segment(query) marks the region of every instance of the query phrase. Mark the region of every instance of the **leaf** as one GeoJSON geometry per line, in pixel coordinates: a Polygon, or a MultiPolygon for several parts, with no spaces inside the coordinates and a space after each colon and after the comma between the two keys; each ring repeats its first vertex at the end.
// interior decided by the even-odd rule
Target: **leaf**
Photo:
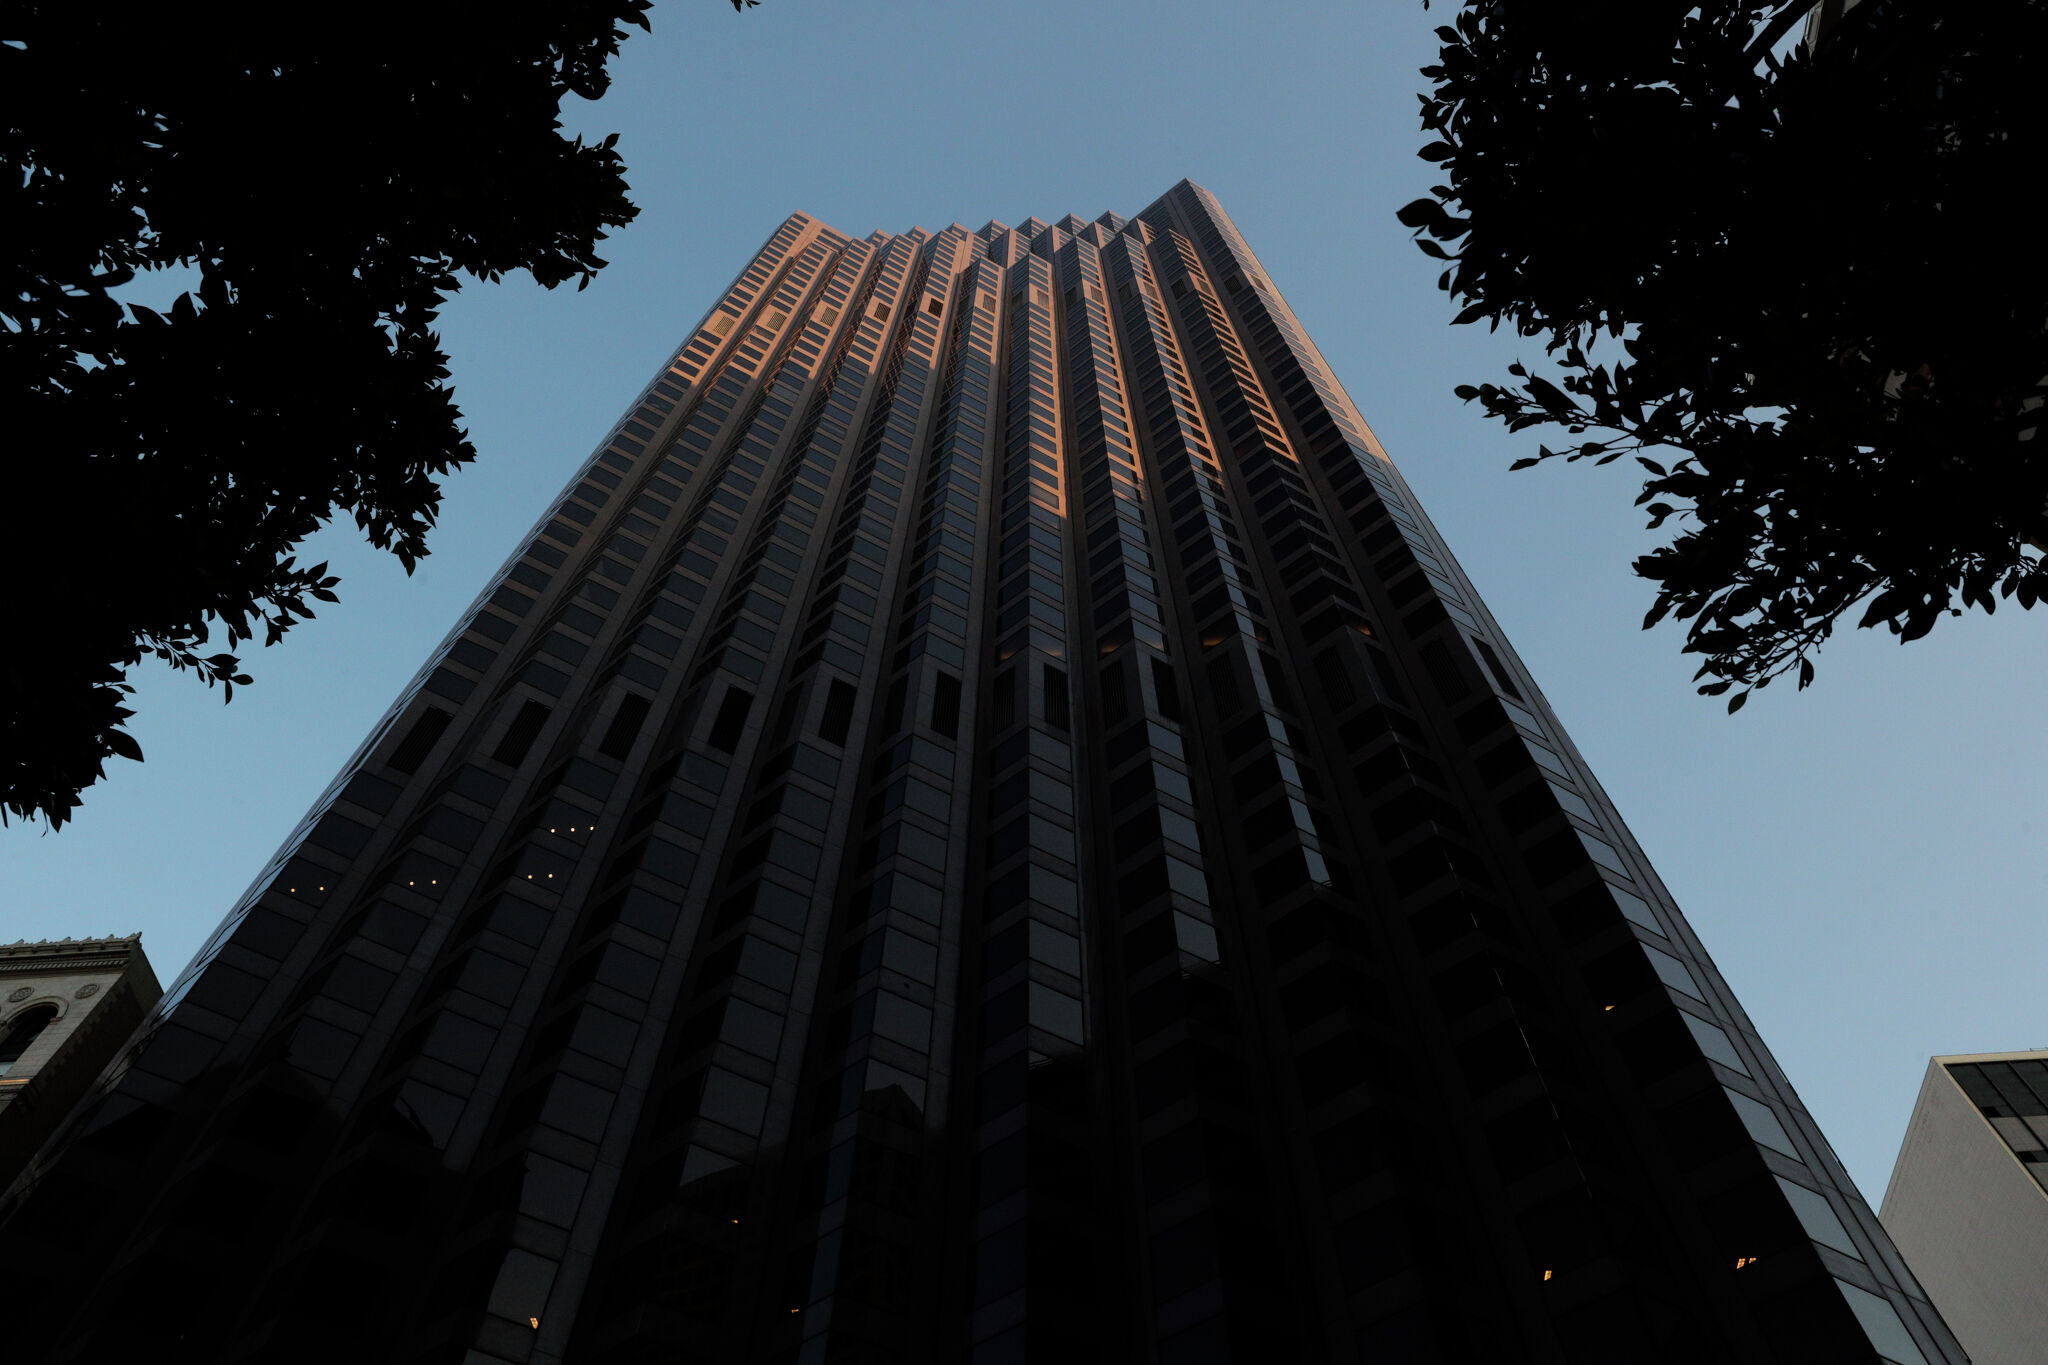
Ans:
{"type": "Polygon", "coordinates": [[[1555,416],[1568,416],[1576,411],[1576,406],[1569,397],[1549,381],[1539,376],[1529,378],[1524,386],[1530,395],[1555,416]]]}
{"type": "Polygon", "coordinates": [[[1730,698],[1727,707],[1727,712],[1732,715],[1742,709],[1751,693],[1746,689],[1730,698]]]}
{"type": "Polygon", "coordinates": [[[1406,226],[1419,229],[1443,216],[1445,211],[1435,199],[1421,198],[1404,205],[1396,214],[1397,220],[1406,226]]]}
{"type": "Polygon", "coordinates": [[[1436,141],[1427,144],[1416,153],[1420,159],[1433,162],[1444,162],[1457,155],[1457,148],[1447,141],[1436,141]]]}
{"type": "Polygon", "coordinates": [[[1877,595],[1869,604],[1864,614],[1857,624],[1859,628],[1869,628],[1896,615],[1905,606],[1903,593],[1897,589],[1891,589],[1877,595]]]}
{"type": "MultiPolygon", "coordinates": [[[[15,747],[0,810],[66,824],[104,755],[141,756],[104,701],[142,659],[230,688],[246,685],[235,652],[299,618],[334,588],[290,564],[310,534],[327,524],[363,526],[373,543],[418,558],[433,522],[441,477],[476,457],[462,430],[435,318],[460,281],[526,269],[548,282],[596,273],[601,238],[631,220],[619,137],[564,134],[565,100],[602,95],[607,65],[648,9],[644,0],[505,15],[483,47],[453,51],[432,41],[344,44],[310,61],[282,29],[239,29],[231,42],[177,23],[107,24],[83,11],[37,21],[35,63],[71,98],[10,106],[9,134],[39,175],[64,177],[50,213],[5,215],[18,271],[7,335],[40,342],[11,352],[0,403],[35,410],[15,431],[41,453],[28,476],[0,458],[25,507],[63,490],[119,485],[120,496],[96,499],[96,524],[111,542],[137,546],[139,570],[99,575],[36,663],[51,685],[16,689],[0,729],[36,742],[15,747]],[[334,90],[375,89],[328,151],[350,201],[345,212],[311,212],[290,184],[266,214],[206,186],[248,183],[248,167],[285,164],[306,111],[330,108],[334,90]],[[108,291],[143,280],[166,301],[131,309],[108,291]],[[177,72],[140,97],[121,73],[177,72]],[[488,111],[488,155],[467,156],[482,128],[477,110],[488,111]],[[197,276],[194,288],[169,288],[174,264],[197,276]]],[[[14,526],[14,551],[27,564],[62,542],[59,528],[14,526]]]]}

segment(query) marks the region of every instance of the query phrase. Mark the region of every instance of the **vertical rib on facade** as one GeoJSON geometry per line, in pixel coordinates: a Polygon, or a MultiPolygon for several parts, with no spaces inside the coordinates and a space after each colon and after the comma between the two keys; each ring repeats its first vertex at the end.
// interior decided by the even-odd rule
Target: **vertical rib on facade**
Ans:
{"type": "Polygon", "coordinates": [[[44,1311],[15,1321],[18,1342],[57,1358],[493,1361],[1460,1361],[1963,1360],[1450,553],[1214,197],[1185,181],[1140,215],[849,238],[800,213],[783,224],[621,421],[182,976],[133,1044],[0,1207],[0,1264],[44,1311]]]}

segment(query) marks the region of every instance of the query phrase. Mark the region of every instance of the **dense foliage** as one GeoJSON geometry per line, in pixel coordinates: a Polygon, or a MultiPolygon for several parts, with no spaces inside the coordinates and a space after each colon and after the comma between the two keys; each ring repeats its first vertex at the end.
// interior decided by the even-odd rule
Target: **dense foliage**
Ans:
{"type": "Polygon", "coordinates": [[[489,281],[523,268],[549,288],[600,269],[595,243],[634,217],[614,136],[592,146],[560,130],[564,97],[600,98],[628,24],[646,28],[649,0],[586,0],[486,11],[438,0],[294,14],[249,4],[182,7],[38,2],[10,5],[0,35],[0,214],[9,242],[0,297],[0,393],[8,444],[12,618],[0,664],[0,813],[62,824],[110,755],[142,756],[125,729],[128,668],[152,654],[225,690],[248,682],[234,651],[248,641],[274,642],[334,589],[324,565],[298,563],[293,548],[339,510],[411,570],[438,515],[438,477],[474,458],[450,389],[434,319],[462,272],[489,281]],[[122,290],[150,272],[177,268],[195,285],[162,313],[123,302],[122,290]]]}
{"type": "Polygon", "coordinates": [[[2048,278],[2023,200],[2048,160],[2048,112],[2035,69],[2048,44],[2048,1],[1863,0],[1841,16],[1808,0],[1596,0],[1573,4],[1470,0],[1445,28],[1422,119],[1447,182],[1402,211],[1467,323],[1483,319],[1545,341],[1549,375],[1517,363],[1508,382],[1459,388],[1513,430],[1560,424],[1571,441],[1516,463],[1634,456],[1649,474],[1638,502],[1674,535],[1634,566],[1658,586],[1646,627],[1669,615],[1690,621],[1685,650],[1702,656],[1700,690],[1742,704],[1751,689],[1795,669],[1801,688],[1813,679],[1812,655],[1848,611],[1911,641],[1966,606],[2032,605],[2048,592],[2048,444],[2040,410],[2048,388],[2048,278]],[[1816,44],[1773,57],[1814,9],[1829,21],[1816,44]]]}

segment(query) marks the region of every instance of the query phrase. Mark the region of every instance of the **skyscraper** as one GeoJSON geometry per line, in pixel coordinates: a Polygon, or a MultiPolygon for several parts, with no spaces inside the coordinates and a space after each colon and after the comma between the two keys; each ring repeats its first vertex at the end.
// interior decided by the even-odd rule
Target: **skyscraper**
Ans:
{"type": "Polygon", "coordinates": [[[2026,1365],[2040,1358],[2048,1339],[2048,1048],[2026,1052],[1949,1056],[1932,1058],[1881,1207],[1882,1222],[1923,1280],[1976,1365],[2026,1365]]]}
{"type": "Polygon", "coordinates": [[[147,1348],[166,1358],[502,1361],[1829,1361],[1961,1362],[1956,1348],[1430,523],[1213,195],[1185,181],[1138,216],[847,238],[804,214],[785,221],[578,473],[0,1209],[12,1297],[42,1305],[31,1344],[76,1361],[147,1348]]]}

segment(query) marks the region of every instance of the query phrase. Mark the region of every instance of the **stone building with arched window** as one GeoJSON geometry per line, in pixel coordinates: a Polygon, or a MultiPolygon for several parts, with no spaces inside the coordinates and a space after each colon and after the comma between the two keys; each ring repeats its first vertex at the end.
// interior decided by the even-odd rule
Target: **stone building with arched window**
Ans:
{"type": "Polygon", "coordinates": [[[114,1056],[163,992],[137,936],[0,944],[0,1191],[8,1186],[94,1078],[114,1056]]]}

